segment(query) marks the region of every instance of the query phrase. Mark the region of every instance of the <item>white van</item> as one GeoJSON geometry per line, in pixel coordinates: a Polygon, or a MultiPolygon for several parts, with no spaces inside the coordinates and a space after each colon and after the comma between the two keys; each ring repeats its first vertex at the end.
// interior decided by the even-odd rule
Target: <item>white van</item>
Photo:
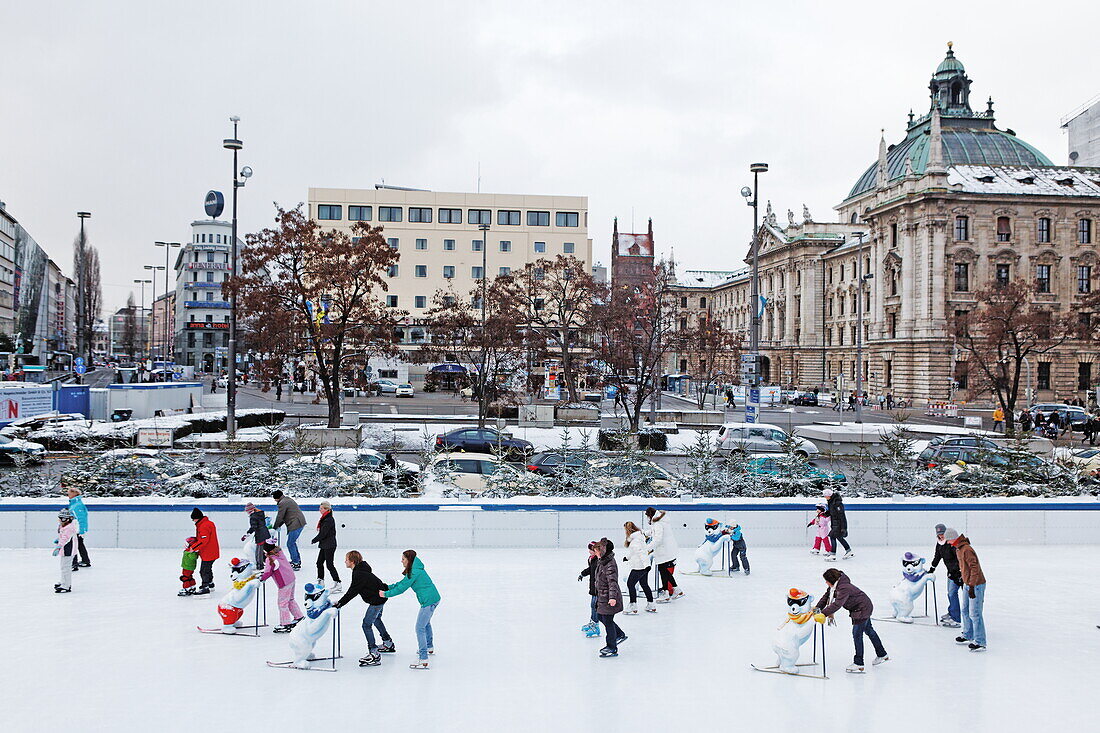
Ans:
{"type": "Polygon", "coordinates": [[[819,449],[810,441],[792,436],[778,426],[762,423],[725,423],[719,429],[717,435],[717,449],[720,454],[727,455],[734,452],[750,453],[773,452],[782,452],[787,441],[793,441],[795,454],[810,459],[818,457],[819,449]]]}

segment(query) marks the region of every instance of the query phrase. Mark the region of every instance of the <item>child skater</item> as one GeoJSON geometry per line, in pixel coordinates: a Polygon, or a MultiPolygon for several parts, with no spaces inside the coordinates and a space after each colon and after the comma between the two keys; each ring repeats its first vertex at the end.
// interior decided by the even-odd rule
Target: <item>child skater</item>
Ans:
{"type": "Polygon", "coordinates": [[[78,526],[71,511],[66,508],[61,510],[58,515],[59,523],[57,532],[58,536],[53,542],[57,545],[51,554],[60,558],[61,582],[54,585],[55,593],[71,593],[71,581],[74,559],[77,554],[77,538],[78,526]]]}
{"type": "Polygon", "coordinates": [[[268,539],[263,546],[265,554],[265,567],[260,579],[264,581],[273,577],[278,590],[278,605],[281,625],[273,629],[274,633],[289,633],[302,618],[304,614],[296,602],[295,597],[295,574],[289,560],[275,543],[274,539],[268,539]]]}
{"type": "Polygon", "coordinates": [[[817,516],[811,520],[807,527],[813,526],[817,527],[814,539],[813,547],[810,552],[815,555],[820,554],[820,550],[823,544],[826,553],[832,553],[832,545],[829,536],[831,529],[831,523],[825,503],[816,504],[817,516]]]}
{"type": "Polygon", "coordinates": [[[590,600],[590,621],[580,628],[589,637],[600,637],[599,617],[596,609],[597,605],[597,594],[595,584],[595,570],[599,559],[595,549],[598,541],[588,542],[588,563],[586,568],[579,573],[577,580],[582,581],[587,575],[588,579],[590,600]]]}
{"type": "Polygon", "coordinates": [[[187,538],[185,549],[182,556],[181,563],[181,573],[180,578],[183,588],[176,594],[181,597],[193,595],[196,584],[193,576],[198,564],[198,553],[194,546],[197,539],[193,536],[187,538]]]}

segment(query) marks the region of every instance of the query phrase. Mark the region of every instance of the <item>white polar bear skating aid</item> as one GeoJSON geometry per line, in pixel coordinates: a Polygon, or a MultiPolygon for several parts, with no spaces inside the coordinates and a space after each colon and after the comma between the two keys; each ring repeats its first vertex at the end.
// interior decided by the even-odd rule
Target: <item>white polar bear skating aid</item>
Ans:
{"type": "MultiPolygon", "coordinates": [[[[251,561],[234,558],[230,561],[231,571],[230,577],[232,588],[219,602],[218,612],[222,620],[222,626],[220,632],[224,634],[236,634],[241,626],[241,622],[245,610],[255,599],[257,590],[260,586],[260,574],[254,569],[251,561]]],[[[200,627],[199,631],[210,632],[219,631],[214,629],[204,629],[200,627]]]]}
{"type": "Polygon", "coordinates": [[[328,629],[333,619],[337,614],[337,609],[333,607],[329,595],[329,590],[320,584],[307,584],[304,589],[305,593],[305,616],[295,625],[290,634],[289,641],[293,659],[289,666],[301,669],[311,669],[312,654],[316,644],[328,629]]]}
{"type": "Polygon", "coordinates": [[[705,524],[706,535],[704,541],[696,550],[694,557],[701,575],[712,575],[712,567],[715,559],[730,544],[732,527],[727,524],[721,524],[713,519],[708,519],[705,524]]]}
{"type": "Polygon", "coordinates": [[[773,650],[776,654],[778,670],[788,674],[798,674],[798,662],[801,647],[813,635],[814,623],[823,623],[824,617],[813,612],[813,596],[796,588],[790,588],[787,599],[788,619],[778,628],[773,640],[773,650]]]}
{"type": "Polygon", "coordinates": [[[894,618],[900,623],[913,623],[912,613],[915,604],[933,577],[924,569],[924,559],[907,551],[902,557],[902,579],[891,589],[890,599],[894,612],[894,618]]]}

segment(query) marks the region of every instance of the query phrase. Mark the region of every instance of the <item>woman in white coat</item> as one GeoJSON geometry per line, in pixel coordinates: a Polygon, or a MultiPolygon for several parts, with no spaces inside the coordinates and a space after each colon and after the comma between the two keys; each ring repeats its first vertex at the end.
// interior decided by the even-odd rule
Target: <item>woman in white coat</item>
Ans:
{"type": "Polygon", "coordinates": [[[653,558],[656,563],[660,578],[660,583],[657,603],[666,602],[684,596],[683,592],[678,588],[674,575],[675,563],[678,552],[678,547],[671,524],[671,520],[666,519],[667,513],[649,506],[645,512],[649,525],[646,535],[652,539],[652,550],[653,558]]]}
{"type": "Polygon", "coordinates": [[[656,611],[653,601],[652,591],[649,585],[648,576],[651,552],[644,533],[632,522],[628,521],[624,525],[626,537],[624,546],[627,554],[624,560],[629,570],[627,582],[630,601],[625,613],[629,615],[637,615],[637,586],[640,582],[647,601],[645,610],[652,613],[656,611]]]}

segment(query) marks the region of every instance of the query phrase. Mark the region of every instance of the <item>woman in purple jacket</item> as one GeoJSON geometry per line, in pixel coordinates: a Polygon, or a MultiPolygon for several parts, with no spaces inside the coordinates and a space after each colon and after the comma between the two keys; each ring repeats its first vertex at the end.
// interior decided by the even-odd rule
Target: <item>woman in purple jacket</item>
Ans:
{"type": "Polygon", "coordinates": [[[264,570],[261,576],[261,581],[265,581],[269,578],[273,578],[278,589],[278,604],[281,625],[274,629],[274,633],[287,633],[302,619],[303,613],[295,599],[295,574],[290,562],[272,538],[264,542],[265,561],[264,570]]]}
{"type": "Polygon", "coordinates": [[[614,616],[623,610],[623,600],[618,578],[618,567],[614,554],[614,543],[610,540],[604,537],[596,546],[596,552],[599,558],[595,571],[595,584],[597,595],[597,612],[606,632],[607,645],[599,652],[599,657],[618,657],[618,644],[628,638],[615,621],[614,616]]]}
{"type": "Polygon", "coordinates": [[[877,665],[889,660],[888,655],[871,622],[873,607],[871,599],[861,590],[852,584],[847,575],[835,568],[831,568],[822,574],[829,588],[816,605],[816,609],[824,616],[831,618],[835,612],[842,608],[849,611],[852,622],[852,630],[855,650],[853,664],[846,667],[846,672],[857,674],[864,673],[864,634],[870,639],[877,655],[872,664],[877,665]]]}

